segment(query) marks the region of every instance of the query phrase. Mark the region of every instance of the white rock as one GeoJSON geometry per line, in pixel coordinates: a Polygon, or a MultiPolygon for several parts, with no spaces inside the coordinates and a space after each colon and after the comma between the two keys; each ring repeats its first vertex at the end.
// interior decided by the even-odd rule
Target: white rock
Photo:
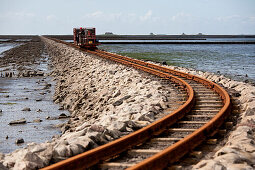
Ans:
{"type": "Polygon", "coordinates": [[[108,130],[115,130],[122,131],[126,131],[127,123],[126,122],[116,121],[118,122],[114,121],[116,122],[112,122],[110,126],[107,127],[108,130]]]}
{"type": "Polygon", "coordinates": [[[254,167],[248,165],[244,163],[238,163],[240,164],[236,163],[235,163],[233,164],[229,164],[226,168],[226,170],[254,170],[254,167]]]}
{"type": "Polygon", "coordinates": [[[70,145],[60,144],[59,144],[55,146],[53,150],[53,153],[52,158],[54,162],[57,162],[65,159],[72,156],[72,152],[70,148],[70,145]]]}
{"type": "Polygon", "coordinates": [[[6,168],[0,161],[0,169],[3,170],[8,170],[8,168],[6,168]]]}
{"type": "Polygon", "coordinates": [[[193,166],[192,170],[193,169],[206,170],[225,170],[225,167],[218,162],[213,160],[202,160],[202,161],[197,164],[198,165],[193,166]]]}
{"type": "Polygon", "coordinates": [[[76,138],[80,136],[82,136],[86,134],[86,129],[82,129],[84,130],[81,130],[77,132],[65,133],[67,134],[62,135],[61,139],[65,139],[63,140],[71,138],[76,138]]]}

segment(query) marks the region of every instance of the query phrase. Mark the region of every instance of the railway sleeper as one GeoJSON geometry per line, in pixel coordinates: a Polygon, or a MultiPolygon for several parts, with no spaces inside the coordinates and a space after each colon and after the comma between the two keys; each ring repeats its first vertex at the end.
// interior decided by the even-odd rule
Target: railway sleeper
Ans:
{"type": "Polygon", "coordinates": [[[216,94],[218,97],[218,94],[213,91],[206,91],[202,90],[204,91],[195,90],[194,88],[195,94],[202,94],[211,95],[216,94]]]}
{"type": "Polygon", "coordinates": [[[194,129],[186,130],[188,129],[184,129],[176,130],[175,128],[172,128],[168,129],[161,134],[156,137],[159,138],[183,138],[188,135],[192,133],[193,131],[194,133],[194,129]]]}
{"type": "MultiPolygon", "coordinates": [[[[118,162],[122,168],[124,166],[128,167],[162,151],[165,148],[169,146],[178,141],[177,139],[181,139],[192,133],[202,126],[207,123],[204,119],[217,114],[222,106],[220,102],[213,103],[212,100],[221,101],[219,95],[212,90],[207,88],[206,86],[214,87],[209,82],[193,76],[190,76],[184,73],[179,73],[176,71],[172,71],[170,72],[180,75],[176,76],[183,80],[189,83],[195,90],[195,96],[197,101],[199,101],[192,111],[172,126],[164,131],[164,132],[153,139],[147,141],[143,144],[136,146],[129,150],[122,153],[118,157],[111,161],[115,161],[116,163],[107,162],[101,165],[109,166],[113,165],[115,169],[118,162]],[[207,85],[202,85],[196,81],[192,80],[193,78],[200,81],[207,85]],[[212,102],[200,102],[205,99],[212,102]],[[165,138],[169,138],[167,142],[160,142],[168,139],[165,138]]],[[[156,75],[162,77],[166,77],[168,76],[161,71],[169,72],[166,68],[162,68],[158,66],[129,58],[127,58],[118,55],[112,54],[97,50],[97,51],[90,52],[94,54],[127,65],[156,75]],[[148,65],[151,67],[144,67],[148,65]],[[141,64],[140,66],[137,64],[141,64]]],[[[182,85],[178,85],[175,83],[169,85],[176,88],[179,93],[177,97],[187,99],[188,97],[185,90],[182,85]]],[[[195,151],[190,153],[191,157],[200,158],[202,154],[201,151],[195,151]]],[[[178,108],[181,103],[175,103],[175,106],[173,103],[169,103],[169,106],[173,105],[174,106],[167,111],[169,111],[174,108],[178,108]]],[[[227,122],[225,125],[226,128],[232,128],[233,124],[232,122],[227,122]]],[[[159,78],[162,83],[167,83],[165,80],[169,78],[159,78]]],[[[179,82],[181,80],[176,79],[175,82],[179,82]]],[[[216,141],[211,141],[212,143],[216,141]]]]}
{"type": "MultiPolygon", "coordinates": [[[[105,169],[121,169],[130,167],[135,165],[136,161],[132,162],[132,159],[130,163],[130,157],[128,160],[124,160],[124,159],[118,162],[105,162],[99,165],[100,168],[105,169]]],[[[160,152],[162,150],[133,150],[128,152],[130,153],[134,156],[133,160],[137,160],[138,157],[142,155],[150,157],[148,154],[152,156],[153,155],[160,152]]],[[[191,151],[189,154],[189,156],[196,159],[200,159],[202,157],[203,153],[200,151],[191,151]]],[[[140,159],[139,161],[141,161],[140,159]]]]}
{"type": "Polygon", "coordinates": [[[177,162],[173,165],[168,166],[167,170],[168,169],[178,168],[185,169],[190,169],[191,165],[197,164],[203,157],[213,156],[216,150],[217,151],[219,146],[215,144],[217,144],[223,140],[224,138],[224,137],[229,129],[231,127],[231,122],[226,122],[220,127],[224,129],[219,129],[212,138],[208,139],[201,144],[196,147],[195,150],[202,153],[201,156],[202,157],[197,157],[197,158],[192,155],[188,154],[182,158],[177,162]],[[226,128],[226,126],[230,126],[229,128],[226,128]]]}
{"type": "Polygon", "coordinates": [[[211,97],[205,96],[195,96],[196,101],[208,101],[213,100],[218,101],[222,101],[222,99],[218,96],[209,96],[211,97]]]}
{"type": "Polygon", "coordinates": [[[160,142],[161,143],[153,141],[149,141],[140,146],[136,147],[133,148],[136,149],[152,149],[152,148],[157,150],[161,150],[165,149],[176,142],[178,141],[174,141],[160,142]]]}
{"type": "Polygon", "coordinates": [[[195,109],[190,112],[193,114],[203,114],[201,113],[205,114],[204,113],[210,114],[214,114],[218,113],[220,109],[214,108],[212,109],[205,108],[201,109],[195,109]]]}
{"type": "Polygon", "coordinates": [[[218,97],[218,94],[214,93],[210,94],[202,94],[200,93],[198,94],[199,93],[195,94],[196,96],[201,97],[201,96],[204,97],[208,97],[206,98],[211,97],[218,97]]]}
{"type": "Polygon", "coordinates": [[[119,162],[121,163],[117,162],[106,162],[99,165],[99,167],[100,169],[104,170],[112,168],[113,169],[117,168],[122,169],[130,167],[135,165],[135,163],[127,163],[119,162]]]}
{"type": "MultiPolygon", "coordinates": [[[[155,143],[159,144],[161,143],[165,143],[169,144],[170,142],[174,143],[183,139],[183,137],[175,138],[171,138],[167,137],[169,138],[164,137],[160,138],[160,137],[158,138],[154,138],[150,140],[151,143],[155,143]]],[[[207,139],[205,142],[208,144],[213,145],[217,144],[217,141],[219,140],[215,139],[207,139]]]]}
{"type": "Polygon", "coordinates": [[[205,105],[198,105],[193,108],[197,110],[204,109],[206,109],[211,110],[217,108],[221,108],[224,106],[222,104],[218,105],[220,104],[214,104],[216,105],[210,104],[211,105],[207,104],[205,105]]]}
{"type": "Polygon", "coordinates": [[[190,166],[195,164],[199,162],[202,158],[203,157],[213,156],[213,153],[218,150],[218,146],[216,144],[220,142],[224,139],[224,137],[231,128],[233,128],[233,122],[227,121],[220,127],[222,129],[218,129],[213,138],[207,140],[200,145],[195,148],[195,149],[200,151],[203,153],[201,158],[197,159],[195,157],[195,159],[191,156],[189,155],[185,156],[173,165],[169,166],[168,169],[175,168],[173,167],[178,167],[182,169],[189,169],[190,166]]]}
{"type": "Polygon", "coordinates": [[[189,117],[188,115],[184,117],[183,120],[188,121],[207,121],[211,120],[213,116],[209,115],[198,115],[194,117],[194,114],[193,117],[189,117]]]}
{"type": "Polygon", "coordinates": [[[193,129],[196,130],[204,125],[204,123],[195,123],[197,124],[191,123],[178,123],[176,124],[175,124],[173,128],[189,129],[193,129]]]}
{"type": "Polygon", "coordinates": [[[198,100],[200,101],[196,101],[196,104],[200,105],[205,104],[218,104],[216,105],[221,104],[222,104],[222,101],[216,100],[217,101],[213,100],[209,100],[203,101],[205,100],[198,100]]]}

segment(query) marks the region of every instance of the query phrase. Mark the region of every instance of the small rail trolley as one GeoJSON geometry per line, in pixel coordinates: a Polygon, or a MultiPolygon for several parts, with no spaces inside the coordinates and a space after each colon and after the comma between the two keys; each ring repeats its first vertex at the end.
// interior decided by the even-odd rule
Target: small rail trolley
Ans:
{"type": "Polygon", "coordinates": [[[89,27],[85,28],[79,27],[81,28],[73,28],[73,36],[74,44],[81,47],[82,48],[84,48],[92,50],[97,49],[97,45],[99,45],[99,43],[97,39],[96,40],[95,28],[89,27]]]}

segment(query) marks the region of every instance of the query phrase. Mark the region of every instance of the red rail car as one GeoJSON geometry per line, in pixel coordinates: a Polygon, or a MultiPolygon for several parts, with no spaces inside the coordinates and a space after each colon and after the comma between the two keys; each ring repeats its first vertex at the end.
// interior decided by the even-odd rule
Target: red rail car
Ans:
{"type": "Polygon", "coordinates": [[[97,39],[96,40],[95,28],[85,28],[79,27],[81,28],[74,28],[73,30],[73,34],[74,44],[80,46],[80,47],[90,49],[90,50],[97,49],[97,45],[99,45],[99,43],[97,39]]]}

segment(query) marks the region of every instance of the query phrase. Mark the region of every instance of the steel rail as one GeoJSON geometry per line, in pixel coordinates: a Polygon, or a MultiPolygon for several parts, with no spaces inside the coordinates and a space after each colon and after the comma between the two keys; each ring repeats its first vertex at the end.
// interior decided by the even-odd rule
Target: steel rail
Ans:
{"type": "Polygon", "coordinates": [[[145,160],[130,168],[128,168],[129,170],[134,169],[147,169],[151,168],[160,169],[164,168],[168,163],[172,163],[177,161],[183,156],[190,151],[203,142],[206,138],[215,134],[218,128],[222,125],[224,121],[231,111],[231,106],[230,97],[226,91],[221,87],[215,83],[203,78],[178,71],[163,67],[157,65],[126,57],[120,55],[107,52],[100,51],[100,53],[106,53],[112,56],[115,56],[123,59],[127,58],[126,60],[134,63],[138,63],[143,65],[169,73],[177,75],[203,84],[213,90],[221,96],[224,105],[221,109],[210,121],[200,128],[193,133],[159,153],[145,160]]]}
{"type": "MultiPolygon", "coordinates": [[[[188,97],[187,101],[176,110],[167,116],[145,127],[119,139],[113,141],[107,144],[103,145],[91,150],[75,156],[65,160],[44,168],[44,170],[62,169],[81,169],[88,168],[94,165],[99,162],[110,158],[126,150],[147,140],[152,136],[157,135],[161,133],[168,127],[172,125],[177,121],[183,117],[190,111],[193,106],[195,101],[194,96],[194,91],[190,85],[183,80],[174,76],[161,72],[157,70],[126,61],[125,60],[112,57],[107,56],[109,55],[97,54],[100,56],[106,58],[110,58],[114,61],[130,66],[169,80],[177,83],[187,91],[188,97]]],[[[92,55],[97,53],[93,51],[89,51],[92,55]]],[[[57,42],[64,43],[61,41],[57,40],[57,42]]],[[[66,43],[65,44],[70,45],[66,43]]]]}
{"type": "Polygon", "coordinates": [[[186,154],[193,150],[194,148],[200,144],[207,138],[214,135],[222,124],[228,115],[230,114],[231,110],[230,98],[228,94],[223,88],[218,85],[214,83],[213,82],[214,90],[220,93],[220,94],[223,100],[224,105],[218,113],[207,123],[183,139],[172,145],[166,149],[159,153],[154,155],[151,157],[139,163],[132,167],[128,168],[129,170],[134,169],[149,169],[153,166],[153,169],[161,169],[165,167],[169,164],[173,163],[177,161],[186,154]]]}
{"type": "MultiPolygon", "coordinates": [[[[86,51],[118,62],[149,72],[164,78],[169,79],[170,75],[166,73],[172,74],[192,80],[196,81],[212,89],[221,96],[224,105],[214,118],[213,117],[210,121],[190,135],[189,135],[182,140],[176,143],[159,153],[145,160],[128,169],[148,169],[150,168],[161,169],[169,163],[173,163],[182,157],[182,156],[190,151],[208,137],[216,133],[217,130],[222,124],[230,112],[231,107],[230,102],[230,98],[227,92],[223,88],[216,84],[200,77],[174,70],[163,67],[153,64],[106,52],[98,50],[92,52],[90,51],[86,51]],[[165,74],[161,74],[160,70],[161,71],[165,72],[165,74]]],[[[107,144],[68,159],[45,168],[46,169],[70,169],[68,168],[83,169],[89,167],[98,162],[102,160],[108,159],[114,155],[119,153],[131,147],[129,142],[133,142],[132,140],[135,140],[136,145],[148,139],[150,136],[158,134],[164,131],[169,125],[166,126],[165,123],[169,120],[171,121],[180,119],[187,111],[184,107],[188,108],[193,106],[194,100],[194,93],[193,88],[189,89],[190,86],[185,84],[186,89],[189,94],[189,98],[184,105],[180,107],[173,113],[155,122],[148,126],[122,138],[116,140],[107,144]],[[115,143],[121,144],[118,147],[110,145],[115,143]],[[104,154],[108,152],[112,153],[112,156],[107,156],[104,154]],[[141,130],[145,130],[143,135],[139,134],[141,130]],[[184,112],[180,114],[181,116],[178,115],[178,112],[184,112]],[[125,149],[122,147],[126,145],[128,146],[125,149]],[[122,139],[127,141],[127,143],[123,142],[122,139]],[[191,99],[192,93],[193,91],[193,99],[191,99]],[[93,155],[93,151],[98,154],[93,155]],[[104,149],[105,150],[100,152],[100,149],[104,149]],[[186,104],[190,101],[190,105],[186,104]],[[156,124],[160,122],[160,126],[156,124]],[[135,137],[131,138],[133,134],[135,137]],[[131,140],[128,141],[129,136],[131,140]],[[100,155],[102,158],[99,159],[100,155]],[[122,151],[118,150],[121,149],[122,151]]],[[[177,80],[176,83],[181,83],[180,79],[171,78],[171,80],[177,80]]],[[[58,42],[66,44],[70,46],[70,44],[62,41],[57,40],[58,42]]]]}

